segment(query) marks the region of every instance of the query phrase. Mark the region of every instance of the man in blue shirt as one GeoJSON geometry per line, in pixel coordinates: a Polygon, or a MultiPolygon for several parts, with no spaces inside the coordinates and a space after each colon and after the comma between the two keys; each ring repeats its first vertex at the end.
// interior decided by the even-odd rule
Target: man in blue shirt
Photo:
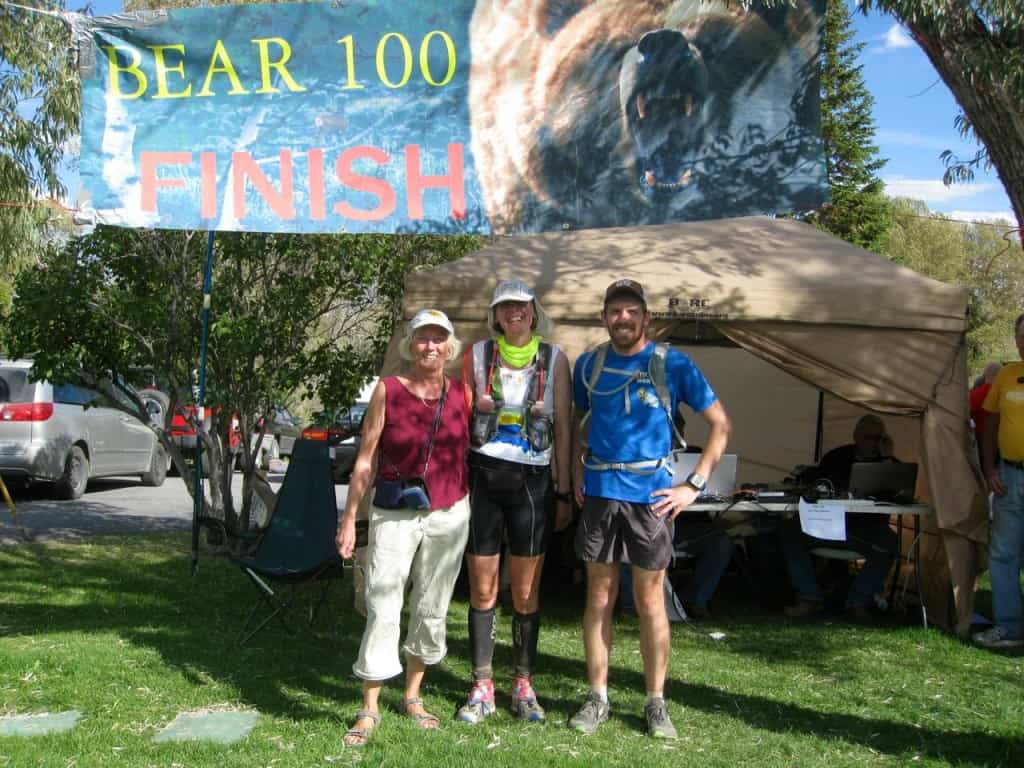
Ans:
{"type": "Polygon", "coordinates": [[[575,363],[574,394],[578,425],[585,422],[587,436],[576,430],[574,491],[582,512],[576,538],[576,551],[587,567],[587,596],[584,617],[584,644],[591,692],[568,726],[585,734],[593,733],[609,716],[607,681],[614,606],[619,584],[620,562],[625,554],[632,566],[634,601],[641,627],[641,649],[647,693],[645,712],[648,734],[656,738],[677,738],[663,698],[670,646],[669,625],[664,603],[663,580],[672,555],[673,520],[697,498],[726,447],[730,428],[728,416],[701,372],[687,355],[671,348],[665,352],[663,382],[652,380],[652,356],[661,353],[646,335],[652,318],[643,287],[637,281],[622,279],[607,287],[601,318],[611,340],[606,349],[582,354],[575,363]],[[680,484],[673,486],[668,460],[672,444],[672,415],[682,403],[703,417],[711,429],[702,456],[694,472],[680,484]],[[667,387],[670,409],[666,411],[660,390],[667,387]],[[595,365],[600,366],[597,381],[592,381],[595,365]]]}

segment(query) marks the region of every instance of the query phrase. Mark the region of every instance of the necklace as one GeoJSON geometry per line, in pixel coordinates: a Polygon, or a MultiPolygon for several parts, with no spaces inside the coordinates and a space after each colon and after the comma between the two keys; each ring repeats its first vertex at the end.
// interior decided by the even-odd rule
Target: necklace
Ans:
{"type": "MultiPolygon", "coordinates": [[[[437,403],[438,397],[426,398],[414,390],[412,386],[410,386],[406,389],[417,398],[423,405],[426,409],[433,409],[434,407],[431,402],[437,403]]],[[[411,385],[418,382],[410,378],[408,383],[411,385]]],[[[442,391],[443,389],[443,383],[442,385],[442,391]]]]}

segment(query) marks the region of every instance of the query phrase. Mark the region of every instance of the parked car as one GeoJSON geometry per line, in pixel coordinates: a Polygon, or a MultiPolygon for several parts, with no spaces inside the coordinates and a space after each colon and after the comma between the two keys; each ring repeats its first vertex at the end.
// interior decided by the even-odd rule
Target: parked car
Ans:
{"type": "MultiPolygon", "coordinates": [[[[178,405],[172,416],[169,432],[169,438],[172,443],[177,444],[186,460],[191,462],[194,458],[197,441],[197,433],[194,425],[197,408],[193,405],[178,405]]],[[[229,437],[229,466],[237,468],[241,447],[241,440],[237,416],[233,417],[229,437]]],[[[206,409],[203,425],[205,430],[209,431],[212,427],[211,418],[211,409],[206,409]]],[[[208,470],[204,452],[204,459],[203,466],[204,472],[208,470]]]]}
{"type": "Polygon", "coordinates": [[[346,483],[350,478],[359,447],[362,424],[369,403],[360,402],[331,414],[322,412],[314,417],[314,424],[303,431],[301,436],[306,439],[325,440],[329,443],[333,467],[333,475],[336,483],[346,483]]]}
{"type": "MultiPolygon", "coordinates": [[[[164,482],[168,467],[168,456],[152,427],[117,407],[105,394],[75,385],[56,385],[31,379],[31,361],[0,360],[0,475],[15,482],[50,482],[57,498],[74,499],[82,496],[90,479],[108,476],[139,475],[145,485],[158,486],[164,482]]],[[[130,397],[123,395],[122,405],[131,407],[130,397]]]]}
{"type": "Polygon", "coordinates": [[[168,383],[150,369],[142,367],[132,367],[129,372],[127,381],[135,388],[143,402],[150,417],[151,424],[158,428],[163,426],[166,412],[169,407],[170,396],[166,393],[170,391],[168,383]]]}
{"type": "MultiPolygon", "coordinates": [[[[298,418],[292,415],[286,407],[278,406],[273,409],[265,431],[259,457],[259,466],[265,469],[269,468],[270,461],[280,458],[290,457],[294,449],[295,441],[301,437],[303,432],[302,421],[298,418]]],[[[253,440],[254,442],[262,426],[262,420],[258,420],[254,432],[253,440]]]]}
{"type": "MultiPolygon", "coordinates": [[[[151,424],[160,429],[165,423],[166,412],[170,406],[170,387],[168,381],[149,368],[140,367],[132,370],[131,380],[150,415],[151,424]]],[[[179,397],[179,402],[172,416],[168,432],[170,442],[178,446],[187,461],[191,461],[194,456],[197,440],[197,435],[195,427],[197,408],[192,403],[198,396],[198,384],[187,390],[183,391],[179,397]]],[[[232,466],[236,465],[241,449],[241,439],[237,418],[233,418],[228,447],[232,466]]],[[[207,408],[203,426],[207,430],[212,429],[211,418],[211,410],[207,408]]],[[[173,474],[176,470],[172,465],[169,470],[173,474]]]]}

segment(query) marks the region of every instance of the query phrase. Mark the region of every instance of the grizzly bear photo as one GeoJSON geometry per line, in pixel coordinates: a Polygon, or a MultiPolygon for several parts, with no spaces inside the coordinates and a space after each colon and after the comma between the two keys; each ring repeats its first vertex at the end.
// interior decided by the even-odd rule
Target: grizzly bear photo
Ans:
{"type": "Polygon", "coordinates": [[[470,28],[471,64],[469,97],[473,152],[488,216],[496,231],[540,231],[781,213],[812,208],[825,201],[827,185],[820,129],[818,60],[824,2],[763,3],[633,0],[477,0],[470,28]]]}

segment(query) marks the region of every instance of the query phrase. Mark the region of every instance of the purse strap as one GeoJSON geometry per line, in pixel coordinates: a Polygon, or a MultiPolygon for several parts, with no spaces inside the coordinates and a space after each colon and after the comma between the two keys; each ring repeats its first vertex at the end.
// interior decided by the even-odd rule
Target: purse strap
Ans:
{"type": "Polygon", "coordinates": [[[422,477],[425,481],[429,467],[429,464],[437,432],[439,428],[448,390],[448,381],[447,376],[443,375],[442,390],[427,443],[426,455],[422,477]]]}

